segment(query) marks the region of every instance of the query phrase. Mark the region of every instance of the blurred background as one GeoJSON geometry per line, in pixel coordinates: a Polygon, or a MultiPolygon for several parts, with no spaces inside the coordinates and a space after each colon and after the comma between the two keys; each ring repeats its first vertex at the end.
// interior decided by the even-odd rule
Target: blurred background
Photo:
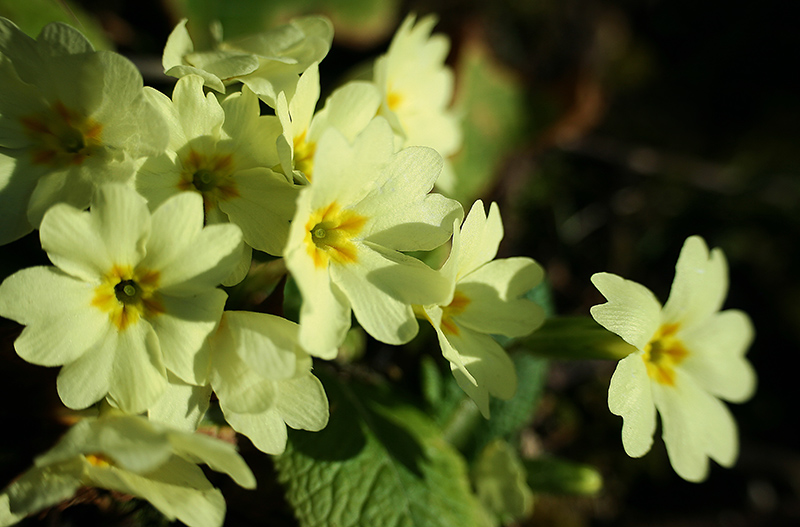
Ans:
{"type": "MultiPolygon", "coordinates": [[[[220,19],[227,38],[259,31],[301,14],[324,13],[335,22],[335,45],[321,65],[323,90],[332,88],[361,64],[384,52],[394,30],[408,12],[439,14],[437,30],[450,36],[453,46],[449,61],[457,76],[455,103],[465,117],[465,147],[453,160],[461,180],[455,196],[467,204],[477,198],[499,202],[507,232],[499,256],[530,255],[546,268],[557,315],[588,315],[589,307],[604,300],[588,281],[594,272],[609,271],[644,284],[665,301],[683,240],[694,233],[724,250],[730,264],[731,286],[726,307],[744,309],[753,319],[758,336],[748,355],[759,375],[759,388],[752,401],[731,407],[741,430],[741,456],[733,470],[713,467],[705,484],[686,483],[673,473],[660,439],[644,459],[627,459],[619,439],[621,420],[607,411],[606,392],[615,363],[552,361],[544,395],[523,444],[596,467],[604,475],[605,488],[595,497],[538,496],[532,517],[521,525],[554,526],[713,526],[730,527],[800,525],[800,442],[796,436],[800,335],[800,165],[800,81],[793,74],[800,46],[797,3],[783,1],[595,0],[428,0],[424,1],[373,0],[84,0],[65,3],[54,0],[0,0],[0,15],[10,18],[31,35],[53,19],[80,25],[97,46],[118,50],[139,65],[147,84],[170,93],[172,81],[161,74],[160,55],[172,27],[186,15],[200,43],[209,20],[220,19]]],[[[51,446],[62,425],[53,418],[55,371],[26,365],[12,351],[19,327],[3,321],[0,331],[4,424],[0,449],[1,485],[28,466],[31,458],[51,446]]],[[[2,278],[22,266],[46,262],[34,234],[0,249],[2,278]]],[[[228,516],[229,525],[254,525],[245,514],[228,516]]],[[[291,518],[277,515],[265,524],[291,525],[291,518]]]]}

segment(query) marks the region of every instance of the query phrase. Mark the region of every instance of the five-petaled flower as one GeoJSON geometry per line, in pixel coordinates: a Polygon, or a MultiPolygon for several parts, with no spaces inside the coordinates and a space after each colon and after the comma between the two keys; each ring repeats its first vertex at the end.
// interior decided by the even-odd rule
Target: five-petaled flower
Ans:
{"type": "Polygon", "coordinates": [[[735,421],[720,399],[741,403],[753,395],[756,379],[754,371],[744,356],[753,338],[753,329],[748,315],[738,310],[720,311],[728,289],[727,265],[723,253],[718,248],[710,252],[701,237],[693,236],[686,240],[676,266],[676,273],[669,298],[663,308],[653,294],[645,287],[609,273],[594,274],[592,281],[609,302],[591,308],[592,317],[599,323],[639,350],[620,361],[611,381],[608,399],[611,412],[623,417],[622,441],[626,452],[633,457],[643,456],[650,449],[656,427],[656,409],[660,413],[664,439],[671,464],[680,476],[691,481],[702,481],[708,474],[708,456],[724,466],[731,466],[738,456],[738,439],[735,421]]]}
{"type": "Polygon", "coordinates": [[[436,331],[443,355],[449,362],[454,376],[459,385],[475,402],[485,417],[489,418],[489,394],[504,399],[510,399],[516,391],[517,379],[513,363],[507,353],[491,335],[517,337],[529,334],[544,321],[544,312],[541,307],[522,296],[539,283],[543,275],[541,267],[530,258],[520,257],[494,260],[504,233],[498,206],[493,202],[487,218],[482,201],[477,200],[460,229],[455,225],[451,252],[441,271],[451,285],[450,294],[443,303],[415,307],[418,315],[428,320],[436,331]]]}
{"type": "Polygon", "coordinates": [[[156,402],[167,385],[167,370],[190,384],[205,385],[209,366],[206,339],[219,322],[227,295],[216,287],[232,270],[242,232],[232,224],[203,227],[202,198],[196,193],[184,193],[167,200],[151,215],[143,198],[125,185],[107,185],[100,188],[88,213],[64,204],[54,206],[46,214],[40,229],[42,245],[55,267],[33,267],[16,272],[0,285],[0,314],[27,326],[14,344],[19,355],[27,361],[44,366],[63,366],[58,378],[58,391],[65,405],[82,409],[105,397],[127,412],[142,412],[156,402]]]}

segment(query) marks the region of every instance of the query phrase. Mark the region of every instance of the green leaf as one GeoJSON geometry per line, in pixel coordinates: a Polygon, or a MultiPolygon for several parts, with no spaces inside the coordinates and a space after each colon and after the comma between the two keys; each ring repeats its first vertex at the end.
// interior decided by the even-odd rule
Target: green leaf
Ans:
{"type": "Polygon", "coordinates": [[[547,319],[543,325],[531,335],[515,342],[515,347],[520,347],[537,356],[555,359],[574,359],[583,360],[596,359],[619,360],[636,351],[636,348],[625,342],[618,336],[608,331],[589,317],[555,317],[547,319]]]}
{"type": "Polygon", "coordinates": [[[536,493],[583,495],[594,495],[602,488],[603,482],[602,477],[596,469],[587,465],[572,462],[553,457],[543,457],[530,460],[525,460],[523,464],[527,472],[527,484],[536,493]]]}
{"type": "Polygon", "coordinates": [[[413,406],[391,400],[378,390],[358,383],[351,379],[345,381],[317,371],[324,384],[331,403],[330,423],[322,432],[313,433],[291,430],[286,452],[274,460],[279,478],[286,488],[286,495],[302,527],[335,525],[341,527],[388,525],[400,527],[479,527],[477,501],[470,491],[466,466],[458,452],[445,442],[435,424],[413,406]]]}
{"type": "Polygon", "coordinates": [[[463,148],[452,158],[456,179],[456,185],[450,197],[457,199],[466,207],[488,190],[503,158],[519,145],[525,133],[527,111],[525,107],[524,90],[519,80],[492,57],[487,44],[480,39],[475,38],[466,42],[461,51],[456,69],[458,83],[456,91],[458,95],[454,105],[457,112],[465,117],[462,124],[463,136],[463,148]]]}

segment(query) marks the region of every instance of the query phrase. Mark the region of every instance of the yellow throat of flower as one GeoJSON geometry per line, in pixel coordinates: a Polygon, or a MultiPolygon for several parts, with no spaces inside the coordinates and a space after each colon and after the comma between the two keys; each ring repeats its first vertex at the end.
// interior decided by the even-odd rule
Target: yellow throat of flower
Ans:
{"type": "Polygon", "coordinates": [[[92,305],[109,314],[110,321],[121,331],[138,321],[140,317],[151,318],[165,311],[157,291],[159,276],[159,272],[143,269],[132,269],[128,266],[115,266],[106,275],[100,285],[95,288],[92,305]]]}
{"type": "Polygon", "coordinates": [[[646,346],[642,357],[645,363],[649,377],[662,385],[675,386],[675,367],[681,363],[689,354],[681,341],[675,336],[679,329],[679,324],[663,324],[656,332],[654,336],[646,346]]]}
{"type": "Polygon", "coordinates": [[[444,333],[455,335],[459,335],[460,331],[458,326],[454,322],[453,317],[457,316],[463,312],[470,303],[471,299],[456,289],[452,301],[447,305],[442,308],[441,328],[444,333]]]}
{"type": "Polygon", "coordinates": [[[56,168],[65,168],[69,166],[80,166],[88,157],[100,153],[102,149],[102,144],[100,139],[103,128],[101,124],[89,117],[83,115],[66,107],[63,103],[57,101],[48,109],[40,114],[21,117],[20,122],[26,134],[34,142],[31,150],[33,163],[39,165],[45,165],[56,168]]]}
{"type": "Polygon", "coordinates": [[[235,183],[230,176],[234,170],[233,154],[216,153],[207,155],[191,149],[182,159],[183,168],[178,186],[179,190],[195,190],[203,195],[204,209],[206,213],[221,201],[225,201],[240,195],[235,183]]]}
{"type": "Polygon", "coordinates": [[[305,240],[307,251],[312,258],[317,269],[326,268],[330,259],[339,264],[355,263],[357,259],[357,248],[352,239],[360,233],[368,219],[351,210],[343,209],[334,201],[327,206],[317,209],[310,217],[306,225],[306,233],[305,240]]]}

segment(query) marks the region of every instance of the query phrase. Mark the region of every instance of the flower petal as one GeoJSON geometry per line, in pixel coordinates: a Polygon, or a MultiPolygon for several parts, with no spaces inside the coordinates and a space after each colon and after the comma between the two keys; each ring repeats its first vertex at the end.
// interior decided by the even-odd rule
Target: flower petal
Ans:
{"type": "Polygon", "coordinates": [[[84,212],[65,204],[57,204],[50,208],[43,218],[40,230],[42,247],[52,262],[63,271],[86,282],[95,282],[106,273],[116,262],[110,258],[102,234],[97,227],[97,221],[90,212],[84,212]]]}
{"type": "Polygon", "coordinates": [[[205,340],[215,329],[222,314],[227,294],[219,289],[212,289],[204,293],[189,297],[174,297],[165,295],[161,297],[164,308],[164,312],[148,319],[158,337],[163,354],[164,366],[184,381],[196,385],[206,385],[209,366],[209,350],[205,340]]]}
{"type": "Polygon", "coordinates": [[[229,411],[247,413],[259,413],[273,406],[276,398],[274,383],[259,376],[244,362],[240,359],[236,352],[236,342],[233,331],[228,327],[226,315],[217,333],[211,340],[212,354],[212,366],[210,376],[211,383],[223,409],[229,411]]]}
{"type": "Polygon", "coordinates": [[[111,370],[109,396],[119,408],[128,413],[140,413],[156,402],[166,388],[167,380],[158,338],[152,327],[146,322],[142,320],[119,332],[115,348],[115,355],[111,370]]]}
{"type": "Polygon", "coordinates": [[[262,313],[228,311],[225,315],[228,328],[231,332],[234,340],[236,353],[245,364],[264,379],[273,380],[289,379],[296,374],[297,361],[294,350],[297,346],[298,325],[281,317],[262,313]]]}
{"type": "Polygon", "coordinates": [[[491,336],[461,327],[459,332],[446,334],[447,339],[457,353],[464,366],[480,388],[487,390],[489,394],[505,400],[510,399],[516,391],[517,385],[517,378],[514,365],[507,353],[491,336]]]}
{"type": "Polygon", "coordinates": [[[238,413],[223,409],[226,421],[238,432],[248,437],[256,448],[268,454],[277,455],[282,454],[285,450],[286,442],[288,437],[286,425],[277,409],[271,408],[259,413],[238,413]]]}
{"type": "MultiPolygon", "coordinates": [[[[373,337],[388,344],[400,345],[410,341],[418,332],[418,325],[410,304],[399,300],[395,294],[409,283],[398,278],[419,271],[425,283],[433,282],[422,273],[426,266],[420,262],[421,267],[403,266],[389,260],[378,253],[365,246],[359,252],[359,264],[331,265],[331,277],[341,288],[352,306],[353,312],[363,328],[373,337]]],[[[412,302],[416,304],[428,304],[436,302],[412,302]]],[[[419,291],[416,296],[421,296],[425,292],[419,291]]],[[[411,282],[415,287],[420,284],[411,282]]]]}
{"type": "Polygon", "coordinates": [[[705,480],[708,470],[708,456],[727,468],[734,463],[738,454],[738,435],[735,422],[726,406],[716,398],[703,390],[687,375],[680,375],[679,371],[674,386],[653,385],[654,400],[662,419],[663,435],[670,461],[677,474],[687,480],[697,482],[705,480]]]}
{"type": "Polygon", "coordinates": [[[756,372],[744,356],[753,339],[754,332],[749,317],[743,312],[736,310],[728,310],[711,316],[705,324],[679,334],[690,353],[680,367],[686,371],[706,390],[720,398],[733,402],[742,402],[750,398],[755,391],[756,381],[756,372]]]}
{"type": "Polygon", "coordinates": [[[229,276],[237,264],[240,256],[239,245],[242,239],[241,230],[234,224],[218,224],[205,227],[194,239],[192,245],[181,252],[167,265],[161,268],[161,291],[166,295],[182,296],[195,294],[219,284],[229,276]]]}
{"type": "Polygon", "coordinates": [[[224,519],[226,507],[224,499],[220,491],[212,486],[199,467],[180,458],[174,457],[157,469],[142,475],[116,469],[90,468],[88,478],[94,486],[118,491],[145,499],[169,519],[178,519],[190,527],[221,527],[224,519]]]}
{"type": "Polygon", "coordinates": [[[198,386],[187,384],[168,372],[168,382],[167,387],[157,402],[148,408],[148,418],[153,421],[163,423],[175,429],[191,432],[196,430],[209,407],[212,390],[210,385],[198,386]]]}
{"type": "Polygon", "coordinates": [[[229,216],[231,222],[241,227],[245,241],[254,248],[276,256],[282,254],[288,236],[290,224],[295,213],[295,204],[300,188],[287,182],[285,177],[267,168],[255,168],[235,173],[232,178],[239,193],[238,197],[219,202],[219,208],[229,216]]]}
{"type": "Polygon", "coordinates": [[[60,371],[57,380],[57,389],[62,402],[68,407],[74,409],[84,409],[100,400],[108,394],[112,375],[112,365],[115,359],[117,342],[115,326],[109,325],[108,331],[95,345],[75,361],[67,364],[60,371]]]}
{"type": "Polygon", "coordinates": [[[237,452],[235,446],[222,440],[198,433],[169,433],[169,438],[176,454],[195,463],[206,463],[212,470],[227,474],[239,485],[245,488],[252,489],[256,487],[256,481],[252,472],[242,458],[237,452]]]}
{"type": "Polygon", "coordinates": [[[597,273],[592,276],[591,281],[608,300],[605,304],[598,305],[591,307],[591,313],[593,317],[599,324],[623,338],[628,343],[642,350],[655,333],[661,322],[661,306],[656,298],[649,289],[635,282],[624,279],[616,275],[608,273],[597,273]]]}
{"type": "Polygon", "coordinates": [[[98,188],[92,201],[91,216],[94,226],[105,246],[109,260],[119,266],[129,266],[134,267],[141,261],[145,254],[145,245],[150,234],[151,222],[151,216],[144,199],[129,186],[114,184],[108,184],[98,188]]]}
{"type": "Polygon", "coordinates": [[[169,266],[180,256],[191,249],[194,241],[203,228],[203,208],[202,197],[196,192],[181,192],[164,201],[152,214],[152,232],[147,242],[145,258],[141,262],[141,268],[156,270],[161,270],[169,266]]]}
{"type": "Polygon", "coordinates": [[[678,322],[685,326],[701,323],[706,318],[720,309],[727,293],[728,285],[728,273],[726,260],[721,250],[717,248],[709,252],[704,240],[698,236],[691,236],[685,242],[676,265],[676,272],[669,298],[664,306],[663,317],[665,323],[678,322]]]}
{"type": "Polygon", "coordinates": [[[278,382],[277,390],[278,396],[276,408],[287,425],[293,428],[314,431],[322,430],[327,425],[329,417],[329,407],[327,398],[322,383],[309,372],[305,374],[295,378],[278,382]]]}
{"type": "Polygon", "coordinates": [[[633,353],[619,362],[611,380],[608,396],[609,410],[614,414],[623,417],[622,440],[625,451],[630,457],[641,457],[651,449],[656,423],[656,408],[653,401],[651,385],[642,356],[638,353],[633,353]]]}
{"type": "Polygon", "coordinates": [[[470,300],[463,312],[454,316],[460,324],[482,333],[504,335],[510,337],[524,336],[530,333],[544,321],[544,311],[540,306],[526,299],[519,297],[540,282],[543,273],[539,265],[529,258],[517,257],[490,262],[468,276],[456,286],[456,290],[470,300]]]}

